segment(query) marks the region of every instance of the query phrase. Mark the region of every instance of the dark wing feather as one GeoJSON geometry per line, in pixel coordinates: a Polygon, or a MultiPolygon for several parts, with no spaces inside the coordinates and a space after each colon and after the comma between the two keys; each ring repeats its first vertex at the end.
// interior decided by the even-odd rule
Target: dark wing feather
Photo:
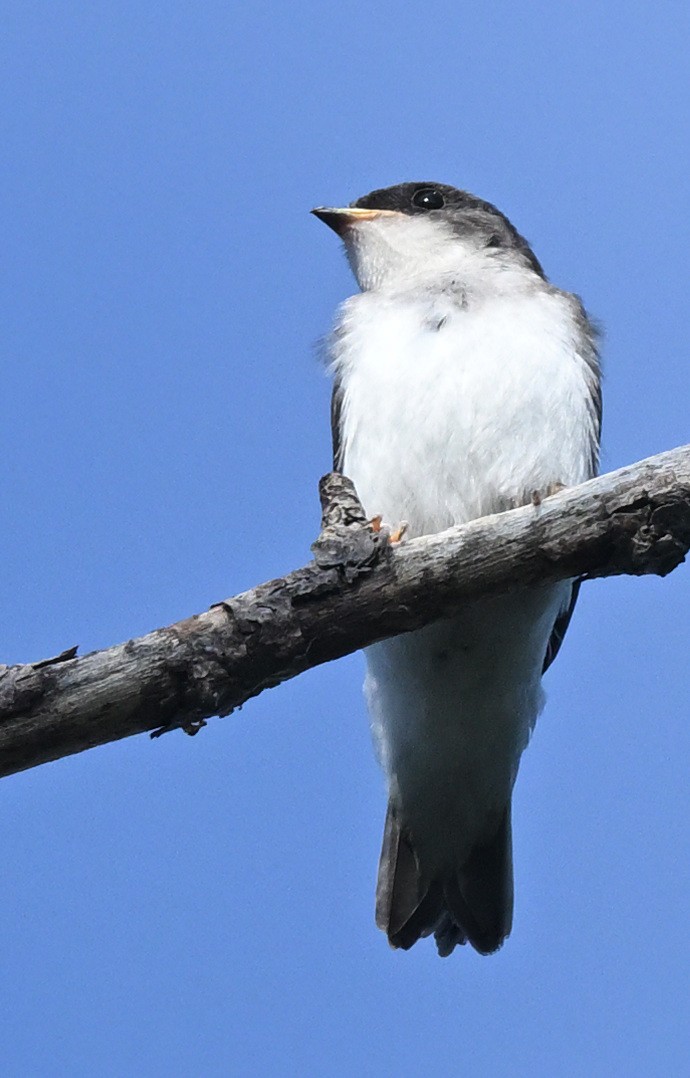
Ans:
{"type": "Polygon", "coordinates": [[[543,663],[542,674],[548,669],[555,659],[559,651],[574,611],[581,585],[581,580],[576,580],[573,585],[571,600],[568,607],[557,617],[548,643],[543,663]]]}

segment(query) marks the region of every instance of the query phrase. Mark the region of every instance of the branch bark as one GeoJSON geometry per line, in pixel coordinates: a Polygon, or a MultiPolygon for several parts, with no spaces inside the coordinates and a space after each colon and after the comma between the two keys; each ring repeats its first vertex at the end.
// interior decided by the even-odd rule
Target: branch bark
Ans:
{"type": "Polygon", "coordinates": [[[350,481],[333,473],[321,479],[322,531],[312,548],[315,559],[305,567],[213,606],[210,610],[125,643],[78,658],[73,648],[50,660],[0,668],[0,772],[3,776],[137,733],[181,728],[193,734],[213,715],[227,715],[251,697],[310,668],[342,656],[385,637],[412,630],[453,613],[467,600],[527,585],[570,578],[652,573],[664,576],[682,562],[690,546],[690,445],[647,459],[530,505],[391,547],[384,532],[376,535],[368,525],[350,481]]]}

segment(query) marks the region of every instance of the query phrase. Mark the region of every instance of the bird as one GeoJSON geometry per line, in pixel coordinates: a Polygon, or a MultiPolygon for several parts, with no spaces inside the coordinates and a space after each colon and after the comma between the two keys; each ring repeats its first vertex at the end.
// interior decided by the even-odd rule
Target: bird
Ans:
{"type": "MultiPolygon", "coordinates": [[[[394,524],[405,520],[408,537],[424,536],[529,503],[597,474],[602,410],[598,333],[578,297],[551,284],[527,241],[495,205],[447,184],[420,180],[377,189],[345,206],[316,208],[311,212],[339,236],[360,291],[340,306],[326,351],[333,382],[331,413],[334,469],[352,479],[367,516],[394,524]]],[[[405,950],[432,933],[442,958],[467,942],[481,955],[496,953],[510,933],[513,919],[512,794],[520,760],[545,700],[540,680],[559,650],[578,598],[579,580],[525,586],[467,602],[456,615],[367,646],[364,690],[377,754],[387,781],[388,801],[376,894],[376,921],[393,947],[405,950]]]]}

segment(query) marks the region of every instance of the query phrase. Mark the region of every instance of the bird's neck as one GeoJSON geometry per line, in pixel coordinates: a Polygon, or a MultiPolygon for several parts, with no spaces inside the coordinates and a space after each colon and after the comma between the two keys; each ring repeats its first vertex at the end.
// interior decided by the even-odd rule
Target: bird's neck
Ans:
{"type": "Polygon", "coordinates": [[[380,263],[371,263],[364,272],[357,273],[362,292],[379,293],[386,297],[435,292],[458,295],[462,297],[514,294],[532,290],[536,287],[544,287],[544,283],[517,252],[494,249],[478,249],[463,245],[455,246],[424,262],[389,257],[380,263]]]}

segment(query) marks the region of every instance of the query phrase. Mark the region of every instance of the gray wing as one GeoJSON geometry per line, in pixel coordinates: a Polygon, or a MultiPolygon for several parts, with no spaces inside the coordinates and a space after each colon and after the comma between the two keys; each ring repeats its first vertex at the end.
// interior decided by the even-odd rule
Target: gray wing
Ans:
{"type": "MultiPolygon", "coordinates": [[[[578,334],[577,345],[578,351],[585,364],[586,372],[585,376],[589,397],[590,427],[590,478],[598,472],[602,416],[601,370],[598,344],[600,331],[588,316],[579,297],[572,294],[561,293],[567,297],[578,334]]],[[[542,669],[542,674],[548,669],[558,654],[571,619],[580,590],[581,580],[577,579],[573,585],[572,596],[568,608],[557,617],[547,646],[542,669]]]]}
{"type": "Polygon", "coordinates": [[[585,379],[589,400],[590,426],[589,432],[590,446],[590,478],[598,473],[602,415],[601,371],[599,347],[600,329],[588,316],[579,297],[568,293],[561,293],[567,298],[576,330],[576,349],[585,366],[585,379]]]}

